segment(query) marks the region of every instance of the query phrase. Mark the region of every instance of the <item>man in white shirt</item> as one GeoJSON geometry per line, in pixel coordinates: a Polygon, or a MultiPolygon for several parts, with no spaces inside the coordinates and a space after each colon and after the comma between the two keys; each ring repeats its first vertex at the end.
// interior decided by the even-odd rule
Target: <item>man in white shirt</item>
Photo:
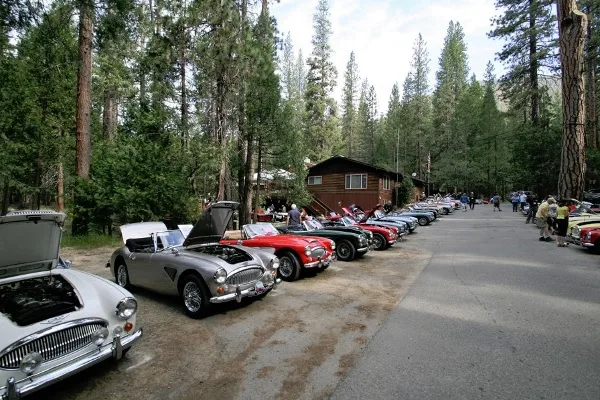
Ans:
{"type": "Polygon", "coordinates": [[[520,199],[521,210],[523,210],[526,204],[527,199],[527,195],[523,192],[521,192],[519,197],[520,199]]]}

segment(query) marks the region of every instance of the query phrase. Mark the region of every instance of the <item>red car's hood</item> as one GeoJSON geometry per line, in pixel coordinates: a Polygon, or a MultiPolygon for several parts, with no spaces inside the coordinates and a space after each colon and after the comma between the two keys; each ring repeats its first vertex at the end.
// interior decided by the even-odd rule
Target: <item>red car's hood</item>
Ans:
{"type": "Polygon", "coordinates": [[[380,208],[381,208],[381,204],[377,204],[375,207],[370,210],[366,211],[363,217],[360,221],[360,223],[363,223],[373,216],[374,212],[380,208]]]}

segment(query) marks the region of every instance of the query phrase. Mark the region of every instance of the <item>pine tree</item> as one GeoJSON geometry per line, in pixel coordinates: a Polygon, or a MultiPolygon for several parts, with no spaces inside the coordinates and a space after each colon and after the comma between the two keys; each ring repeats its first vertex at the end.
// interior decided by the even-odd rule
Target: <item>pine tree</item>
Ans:
{"type": "Polygon", "coordinates": [[[540,123],[540,102],[543,84],[540,80],[540,69],[555,67],[557,62],[557,48],[555,19],[553,8],[555,1],[551,0],[496,0],[495,8],[504,10],[503,14],[492,20],[494,28],[487,36],[503,39],[505,43],[502,50],[497,55],[499,60],[507,66],[508,72],[501,78],[500,83],[503,95],[509,101],[512,108],[519,109],[526,109],[527,120],[536,126],[540,123]]]}
{"type": "Polygon", "coordinates": [[[450,21],[439,62],[439,68],[436,74],[436,88],[433,96],[435,137],[433,142],[432,163],[439,163],[432,174],[438,182],[452,192],[458,190],[460,176],[457,165],[452,161],[458,156],[464,141],[454,137],[457,133],[453,131],[452,123],[458,102],[467,85],[467,80],[469,71],[464,34],[461,24],[450,21]]]}
{"type": "Polygon", "coordinates": [[[313,20],[314,35],[312,40],[313,50],[307,62],[308,66],[307,83],[305,95],[306,101],[306,121],[307,139],[311,144],[309,155],[311,159],[318,161],[328,157],[340,146],[340,141],[337,117],[337,107],[331,95],[336,83],[337,71],[331,60],[332,51],[330,41],[332,33],[328,0],[319,0],[313,20]]]}
{"type": "Polygon", "coordinates": [[[346,155],[352,158],[356,138],[356,105],[359,87],[358,88],[359,82],[358,67],[356,63],[354,52],[351,52],[349,60],[347,64],[345,75],[345,80],[342,97],[342,128],[341,132],[343,138],[346,143],[346,155]]]}

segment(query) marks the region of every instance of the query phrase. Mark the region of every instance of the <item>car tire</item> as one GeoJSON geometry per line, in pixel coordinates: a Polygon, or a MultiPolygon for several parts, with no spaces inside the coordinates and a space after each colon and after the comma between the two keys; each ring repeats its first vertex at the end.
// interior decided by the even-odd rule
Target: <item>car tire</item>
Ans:
{"type": "Polygon", "coordinates": [[[301,264],[296,255],[290,252],[283,252],[279,257],[280,266],[279,267],[278,274],[281,279],[290,282],[297,280],[300,276],[302,269],[301,264]]]}
{"type": "Polygon", "coordinates": [[[355,258],[356,250],[354,246],[347,240],[342,240],[338,243],[336,243],[336,252],[338,260],[345,261],[351,261],[355,258]]]}
{"type": "Polygon", "coordinates": [[[207,311],[211,307],[209,291],[204,281],[197,274],[190,274],[182,278],[180,289],[180,295],[185,314],[192,318],[199,318],[205,316],[207,311]]]}
{"type": "Polygon", "coordinates": [[[122,260],[116,261],[115,272],[115,282],[121,287],[127,290],[131,290],[132,286],[129,279],[128,271],[126,263],[122,260]]]}
{"type": "Polygon", "coordinates": [[[385,250],[387,245],[387,241],[383,235],[379,233],[374,233],[373,236],[373,245],[375,250],[385,250]]]}
{"type": "Polygon", "coordinates": [[[427,218],[425,217],[420,217],[418,220],[418,222],[420,226],[424,226],[428,225],[429,222],[427,218]]]}
{"type": "Polygon", "coordinates": [[[445,208],[442,210],[442,214],[444,215],[448,215],[449,214],[449,210],[445,208]]]}

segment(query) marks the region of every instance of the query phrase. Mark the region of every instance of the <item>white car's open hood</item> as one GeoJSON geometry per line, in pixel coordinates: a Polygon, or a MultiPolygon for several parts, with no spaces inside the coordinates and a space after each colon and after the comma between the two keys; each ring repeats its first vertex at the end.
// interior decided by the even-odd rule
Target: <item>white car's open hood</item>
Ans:
{"type": "Polygon", "coordinates": [[[135,223],[123,225],[120,227],[123,243],[125,243],[129,239],[137,239],[150,237],[154,233],[167,231],[168,230],[166,226],[163,222],[142,222],[138,223],[135,223]]]}
{"type": "Polygon", "coordinates": [[[2,278],[50,269],[56,266],[59,258],[59,249],[63,223],[66,218],[65,214],[48,211],[19,211],[0,217],[0,279],[2,278]]]}

